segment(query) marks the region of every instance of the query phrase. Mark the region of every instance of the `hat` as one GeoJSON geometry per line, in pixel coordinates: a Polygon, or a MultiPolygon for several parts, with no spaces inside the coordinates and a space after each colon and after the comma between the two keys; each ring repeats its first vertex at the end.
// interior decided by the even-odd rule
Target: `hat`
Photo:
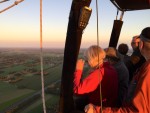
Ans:
{"type": "Polygon", "coordinates": [[[143,29],[140,35],[140,39],[144,41],[150,42],[150,27],[147,27],[143,29]]]}
{"type": "Polygon", "coordinates": [[[112,47],[108,47],[110,48],[106,48],[105,51],[107,56],[114,57],[118,58],[116,49],[112,47]]]}

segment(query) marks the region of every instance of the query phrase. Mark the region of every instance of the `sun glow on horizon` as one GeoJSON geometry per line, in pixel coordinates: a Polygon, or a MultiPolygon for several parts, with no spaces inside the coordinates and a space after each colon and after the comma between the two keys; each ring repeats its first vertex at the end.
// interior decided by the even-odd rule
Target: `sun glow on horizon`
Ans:
{"type": "MultiPolygon", "coordinates": [[[[27,47],[39,47],[40,36],[39,13],[39,2],[35,2],[35,0],[25,0],[24,2],[13,8],[1,14],[0,15],[1,20],[0,23],[1,27],[0,28],[1,33],[0,36],[0,47],[16,47],[14,46],[22,47],[20,46],[27,47]]],[[[61,1],[57,2],[56,0],[53,0],[49,1],[43,1],[43,46],[46,47],[59,47],[64,48],[66,39],[68,22],[69,20],[69,15],[72,1],[61,1]],[[54,6],[57,4],[58,7],[54,6]]],[[[122,28],[120,36],[118,43],[126,43],[130,45],[131,38],[135,35],[139,34],[143,28],[150,24],[149,17],[150,19],[149,10],[144,10],[146,11],[125,12],[123,19],[124,22],[122,28]]],[[[116,8],[108,1],[102,0],[100,4],[99,15],[99,37],[100,45],[106,47],[108,46],[108,42],[109,42],[113,26],[113,22],[115,18],[116,14],[116,8]]],[[[90,7],[92,7],[92,14],[89,22],[88,25],[84,31],[82,37],[81,47],[87,47],[93,44],[96,44],[97,39],[96,20],[95,6],[93,2],[92,2],[90,7]]],[[[1,4],[3,7],[7,5],[7,3],[4,4],[6,5],[1,4]]]]}

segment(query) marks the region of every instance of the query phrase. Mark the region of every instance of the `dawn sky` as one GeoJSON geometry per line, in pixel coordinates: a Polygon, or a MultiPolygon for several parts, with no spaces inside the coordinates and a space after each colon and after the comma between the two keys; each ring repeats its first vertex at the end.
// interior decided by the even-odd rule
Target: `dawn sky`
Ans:
{"type": "MultiPolygon", "coordinates": [[[[1,30],[0,37],[0,47],[39,47],[40,33],[40,22],[39,24],[40,16],[39,18],[40,10],[40,0],[24,0],[23,2],[8,10],[2,13],[0,13],[0,32],[1,30]]],[[[66,36],[68,21],[69,14],[71,6],[72,0],[43,0],[43,46],[45,47],[60,48],[64,48],[64,47],[66,36]]],[[[138,35],[144,27],[150,26],[150,10],[140,10],[138,11],[131,11],[125,12],[123,19],[124,23],[121,32],[119,43],[126,43],[130,45],[131,38],[135,35],[138,35]]],[[[117,10],[115,6],[109,1],[111,0],[100,0],[98,1],[99,11],[99,38],[100,46],[104,47],[104,48],[108,46],[108,44],[112,29],[113,25],[113,22],[116,16],[117,10]]],[[[82,38],[81,47],[87,47],[91,45],[96,44],[96,10],[95,0],[92,0],[92,2],[90,6],[92,9],[92,14],[88,25],[84,31],[82,38]]],[[[3,3],[0,4],[0,10],[1,10],[9,6],[14,3],[15,0],[10,0],[10,1],[3,3]]],[[[121,16],[119,15],[118,19],[121,16]]]]}

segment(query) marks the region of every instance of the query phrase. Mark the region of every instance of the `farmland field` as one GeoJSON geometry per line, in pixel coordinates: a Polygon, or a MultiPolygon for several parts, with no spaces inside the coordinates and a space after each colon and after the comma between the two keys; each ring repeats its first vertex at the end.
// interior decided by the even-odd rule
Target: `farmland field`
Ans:
{"type": "MultiPolygon", "coordinates": [[[[6,48],[8,49],[0,49],[0,113],[2,110],[2,112],[6,111],[9,107],[18,102],[33,95],[41,90],[41,78],[40,73],[41,75],[40,68],[40,50],[36,49],[12,49],[6,48]]],[[[46,93],[46,105],[48,109],[52,109],[52,106],[54,106],[59,103],[58,102],[59,94],[59,89],[60,83],[57,83],[57,81],[60,82],[61,73],[62,69],[63,57],[63,50],[61,49],[44,49],[43,52],[43,58],[44,64],[43,62],[44,77],[45,87],[48,87],[53,85],[53,91],[58,93],[52,94],[46,93]]],[[[36,110],[36,113],[41,113],[42,107],[42,105],[41,98],[39,98],[35,101],[34,101],[32,105],[25,107],[20,111],[16,112],[19,113],[32,113],[36,110]]]]}

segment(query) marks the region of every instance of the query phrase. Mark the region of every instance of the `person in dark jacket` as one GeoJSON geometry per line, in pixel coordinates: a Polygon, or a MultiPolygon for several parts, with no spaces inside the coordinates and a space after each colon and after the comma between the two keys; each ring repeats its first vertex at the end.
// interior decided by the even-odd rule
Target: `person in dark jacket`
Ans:
{"type": "Polygon", "coordinates": [[[132,39],[131,45],[133,50],[133,52],[129,60],[127,61],[126,61],[125,65],[126,65],[129,71],[129,83],[130,83],[133,77],[133,76],[137,69],[138,69],[142,66],[140,65],[144,65],[143,64],[146,60],[145,59],[140,52],[139,47],[140,38],[139,35],[138,36],[134,36],[132,39]]]}
{"type": "Polygon", "coordinates": [[[129,72],[123,61],[121,59],[118,54],[118,52],[115,48],[111,47],[105,49],[106,55],[106,59],[116,70],[118,74],[118,98],[117,103],[118,107],[122,106],[123,101],[125,101],[127,94],[128,87],[129,77],[129,72]]]}

